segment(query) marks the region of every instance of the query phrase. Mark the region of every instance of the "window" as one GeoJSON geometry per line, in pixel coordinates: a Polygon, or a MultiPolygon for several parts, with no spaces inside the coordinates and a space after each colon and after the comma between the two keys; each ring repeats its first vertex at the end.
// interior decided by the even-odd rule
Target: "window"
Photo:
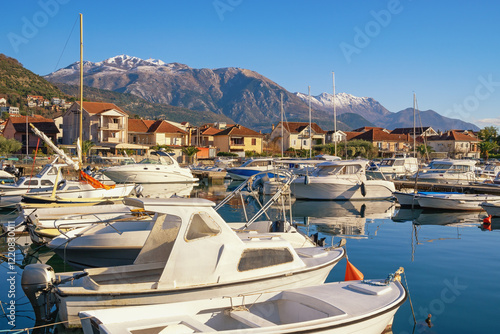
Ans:
{"type": "Polygon", "coordinates": [[[256,139],[254,137],[251,141],[251,145],[254,145],[254,147],[257,143],[256,139]]]}
{"type": "Polygon", "coordinates": [[[288,263],[293,261],[293,256],[288,248],[268,249],[265,248],[261,249],[248,249],[244,250],[240,259],[238,266],[238,271],[245,271],[268,267],[281,264],[288,263]]]}
{"type": "Polygon", "coordinates": [[[36,186],[38,185],[38,180],[29,180],[25,182],[25,185],[36,186]]]}
{"type": "Polygon", "coordinates": [[[303,145],[307,145],[307,140],[303,140],[303,145]]]}
{"type": "Polygon", "coordinates": [[[44,186],[53,186],[53,182],[49,180],[41,180],[41,185],[44,186]]]}
{"type": "Polygon", "coordinates": [[[193,215],[185,237],[186,241],[191,241],[196,239],[215,236],[221,233],[221,229],[213,219],[206,213],[202,212],[203,213],[198,213],[193,215]]]}

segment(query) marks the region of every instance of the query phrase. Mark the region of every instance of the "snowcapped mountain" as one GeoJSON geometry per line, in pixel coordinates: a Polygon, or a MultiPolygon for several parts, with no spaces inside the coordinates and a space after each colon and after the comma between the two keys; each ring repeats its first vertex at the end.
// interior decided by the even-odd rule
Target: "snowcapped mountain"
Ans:
{"type": "MultiPolygon", "coordinates": [[[[345,113],[354,113],[362,116],[369,121],[373,123],[380,119],[381,116],[385,116],[391,113],[378,102],[372,98],[364,97],[357,97],[353,95],[345,93],[335,93],[335,101],[336,111],[338,115],[345,113]]],[[[323,93],[316,96],[311,96],[311,107],[316,110],[321,110],[333,114],[333,94],[323,93]]],[[[309,103],[309,96],[299,92],[295,93],[299,98],[307,104],[309,103]]]]}
{"type": "MultiPolygon", "coordinates": [[[[143,59],[126,55],[119,55],[99,62],[84,61],[84,85],[95,88],[136,95],[150,102],[187,108],[199,113],[210,111],[216,114],[224,115],[235,122],[257,130],[269,130],[272,124],[277,124],[280,119],[280,97],[283,93],[284,109],[287,121],[308,121],[308,95],[300,93],[291,93],[276,83],[254,71],[233,67],[214,69],[195,69],[180,63],[168,63],[155,59],[143,59]]],[[[406,113],[398,115],[389,111],[373,98],[359,97],[344,93],[337,93],[335,101],[338,115],[347,114],[344,120],[352,120],[353,124],[346,123],[342,128],[354,128],[372,124],[391,129],[393,124],[412,126],[412,119],[408,119],[406,113]]],[[[323,93],[317,96],[311,96],[311,103],[313,110],[312,119],[327,131],[333,129],[333,115],[332,94],[323,93]]],[[[73,85],[79,85],[79,63],[74,63],[45,76],[48,81],[73,85]]],[[[448,118],[434,115],[428,125],[438,128],[460,124],[456,122],[447,122],[448,118]]],[[[464,127],[472,129],[476,126],[465,122],[464,127]]]]}

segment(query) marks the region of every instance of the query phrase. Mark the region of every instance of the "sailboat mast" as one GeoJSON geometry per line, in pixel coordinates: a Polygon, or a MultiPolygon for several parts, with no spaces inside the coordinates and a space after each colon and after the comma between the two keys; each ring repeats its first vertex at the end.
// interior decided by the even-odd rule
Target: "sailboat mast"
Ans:
{"type": "MultiPolygon", "coordinates": [[[[79,123],[79,137],[80,145],[84,146],[83,145],[83,20],[81,12],[80,15],[80,69],[80,100],[79,123]]],[[[82,167],[82,158],[80,154],[79,159],[79,166],[82,167]]]]}
{"type": "Polygon", "coordinates": [[[334,123],[334,155],[337,156],[337,126],[336,113],[335,94],[335,76],[334,72],[332,72],[333,90],[333,94],[332,99],[333,103],[334,123]]]}
{"type": "Polygon", "coordinates": [[[309,110],[309,136],[310,142],[309,156],[310,160],[312,157],[312,130],[311,111],[311,99],[310,90],[310,86],[308,86],[308,90],[309,110]]]}
{"type": "Polygon", "coordinates": [[[415,111],[415,93],[413,93],[413,157],[416,158],[416,128],[415,111]]]}
{"type": "Polygon", "coordinates": [[[281,111],[281,156],[283,159],[284,153],[284,131],[283,114],[283,92],[280,93],[281,99],[280,107],[281,111]]]}

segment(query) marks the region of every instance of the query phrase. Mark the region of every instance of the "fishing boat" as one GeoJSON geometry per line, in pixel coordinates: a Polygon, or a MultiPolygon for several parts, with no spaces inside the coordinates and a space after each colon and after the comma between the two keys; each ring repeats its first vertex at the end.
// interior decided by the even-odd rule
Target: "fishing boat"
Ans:
{"type": "Polygon", "coordinates": [[[149,156],[138,163],[115,166],[112,166],[101,170],[101,172],[112,180],[117,183],[135,182],[136,183],[192,183],[198,181],[198,178],[193,177],[190,168],[182,168],[172,156],[162,151],[152,151],[149,156]]]}
{"type": "Polygon", "coordinates": [[[419,195],[417,200],[421,208],[426,208],[452,210],[479,211],[483,210],[481,204],[484,203],[500,203],[500,196],[484,194],[466,194],[458,193],[460,194],[452,193],[435,193],[433,194],[419,195]]]}
{"type": "Polygon", "coordinates": [[[59,273],[56,281],[52,267],[40,264],[30,265],[24,268],[22,279],[23,288],[34,308],[37,319],[47,319],[49,315],[44,310],[51,310],[51,302],[56,301],[60,319],[70,327],[79,326],[78,311],[96,309],[120,305],[141,305],[183,301],[249,293],[254,293],[323,284],[330,271],[344,257],[344,249],[340,247],[295,247],[288,241],[276,235],[247,230],[241,233],[233,230],[214,209],[215,203],[208,200],[193,198],[147,199],[126,199],[147,211],[158,213],[158,217],[142,249],[132,265],[86,269],[81,272],[59,273]],[[48,281],[40,282],[40,277],[46,277],[48,281]]]}
{"type": "Polygon", "coordinates": [[[270,333],[348,333],[379,334],[390,328],[394,315],[406,299],[407,293],[400,281],[400,273],[404,270],[400,268],[396,275],[392,275],[386,280],[371,280],[336,282],[313,286],[274,292],[267,292],[256,294],[242,294],[226,297],[146,306],[113,308],[102,310],[79,312],[84,333],[88,334],[153,332],[170,333],[270,333]]]}
{"type": "Polygon", "coordinates": [[[296,179],[290,184],[292,193],[297,199],[324,200],[346,200],[377,199],[392,198],[392,195],[395,190],[394,182],[385,180],[368,180],[365,173],[366,168],[369,163],[367,160],[345,160],[341,161],[330,161],[319,164],[310,175],[301,176],[296,179]]]}
{"type": "Polygon", "coordinates": [[[417,178],[419,182],[439,183],[446,184],[469,184],[476,181],[475,166],[477,161],[471,160],[436,159],[429,164],[428,168],[420,170],[411,177],[413,179],[417,178]]]}

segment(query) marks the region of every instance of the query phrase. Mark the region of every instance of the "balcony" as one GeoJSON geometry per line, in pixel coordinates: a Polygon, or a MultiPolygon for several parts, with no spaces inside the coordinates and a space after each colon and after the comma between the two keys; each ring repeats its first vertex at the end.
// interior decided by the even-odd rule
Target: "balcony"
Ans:
{"type": "Polygon", "coordinates": [[[109,130],[116,131],[123,130],[124,128],[122,124],[116,123],[106,123],[108,124],[100,125],[99,128],[101,130],[109,130]]]}
{"type": "Polygon", "coordinates": [[[102,143],[121,143],[122,141],[118,138],[108,137],[108,138],[102,141],[102,143]]]}

